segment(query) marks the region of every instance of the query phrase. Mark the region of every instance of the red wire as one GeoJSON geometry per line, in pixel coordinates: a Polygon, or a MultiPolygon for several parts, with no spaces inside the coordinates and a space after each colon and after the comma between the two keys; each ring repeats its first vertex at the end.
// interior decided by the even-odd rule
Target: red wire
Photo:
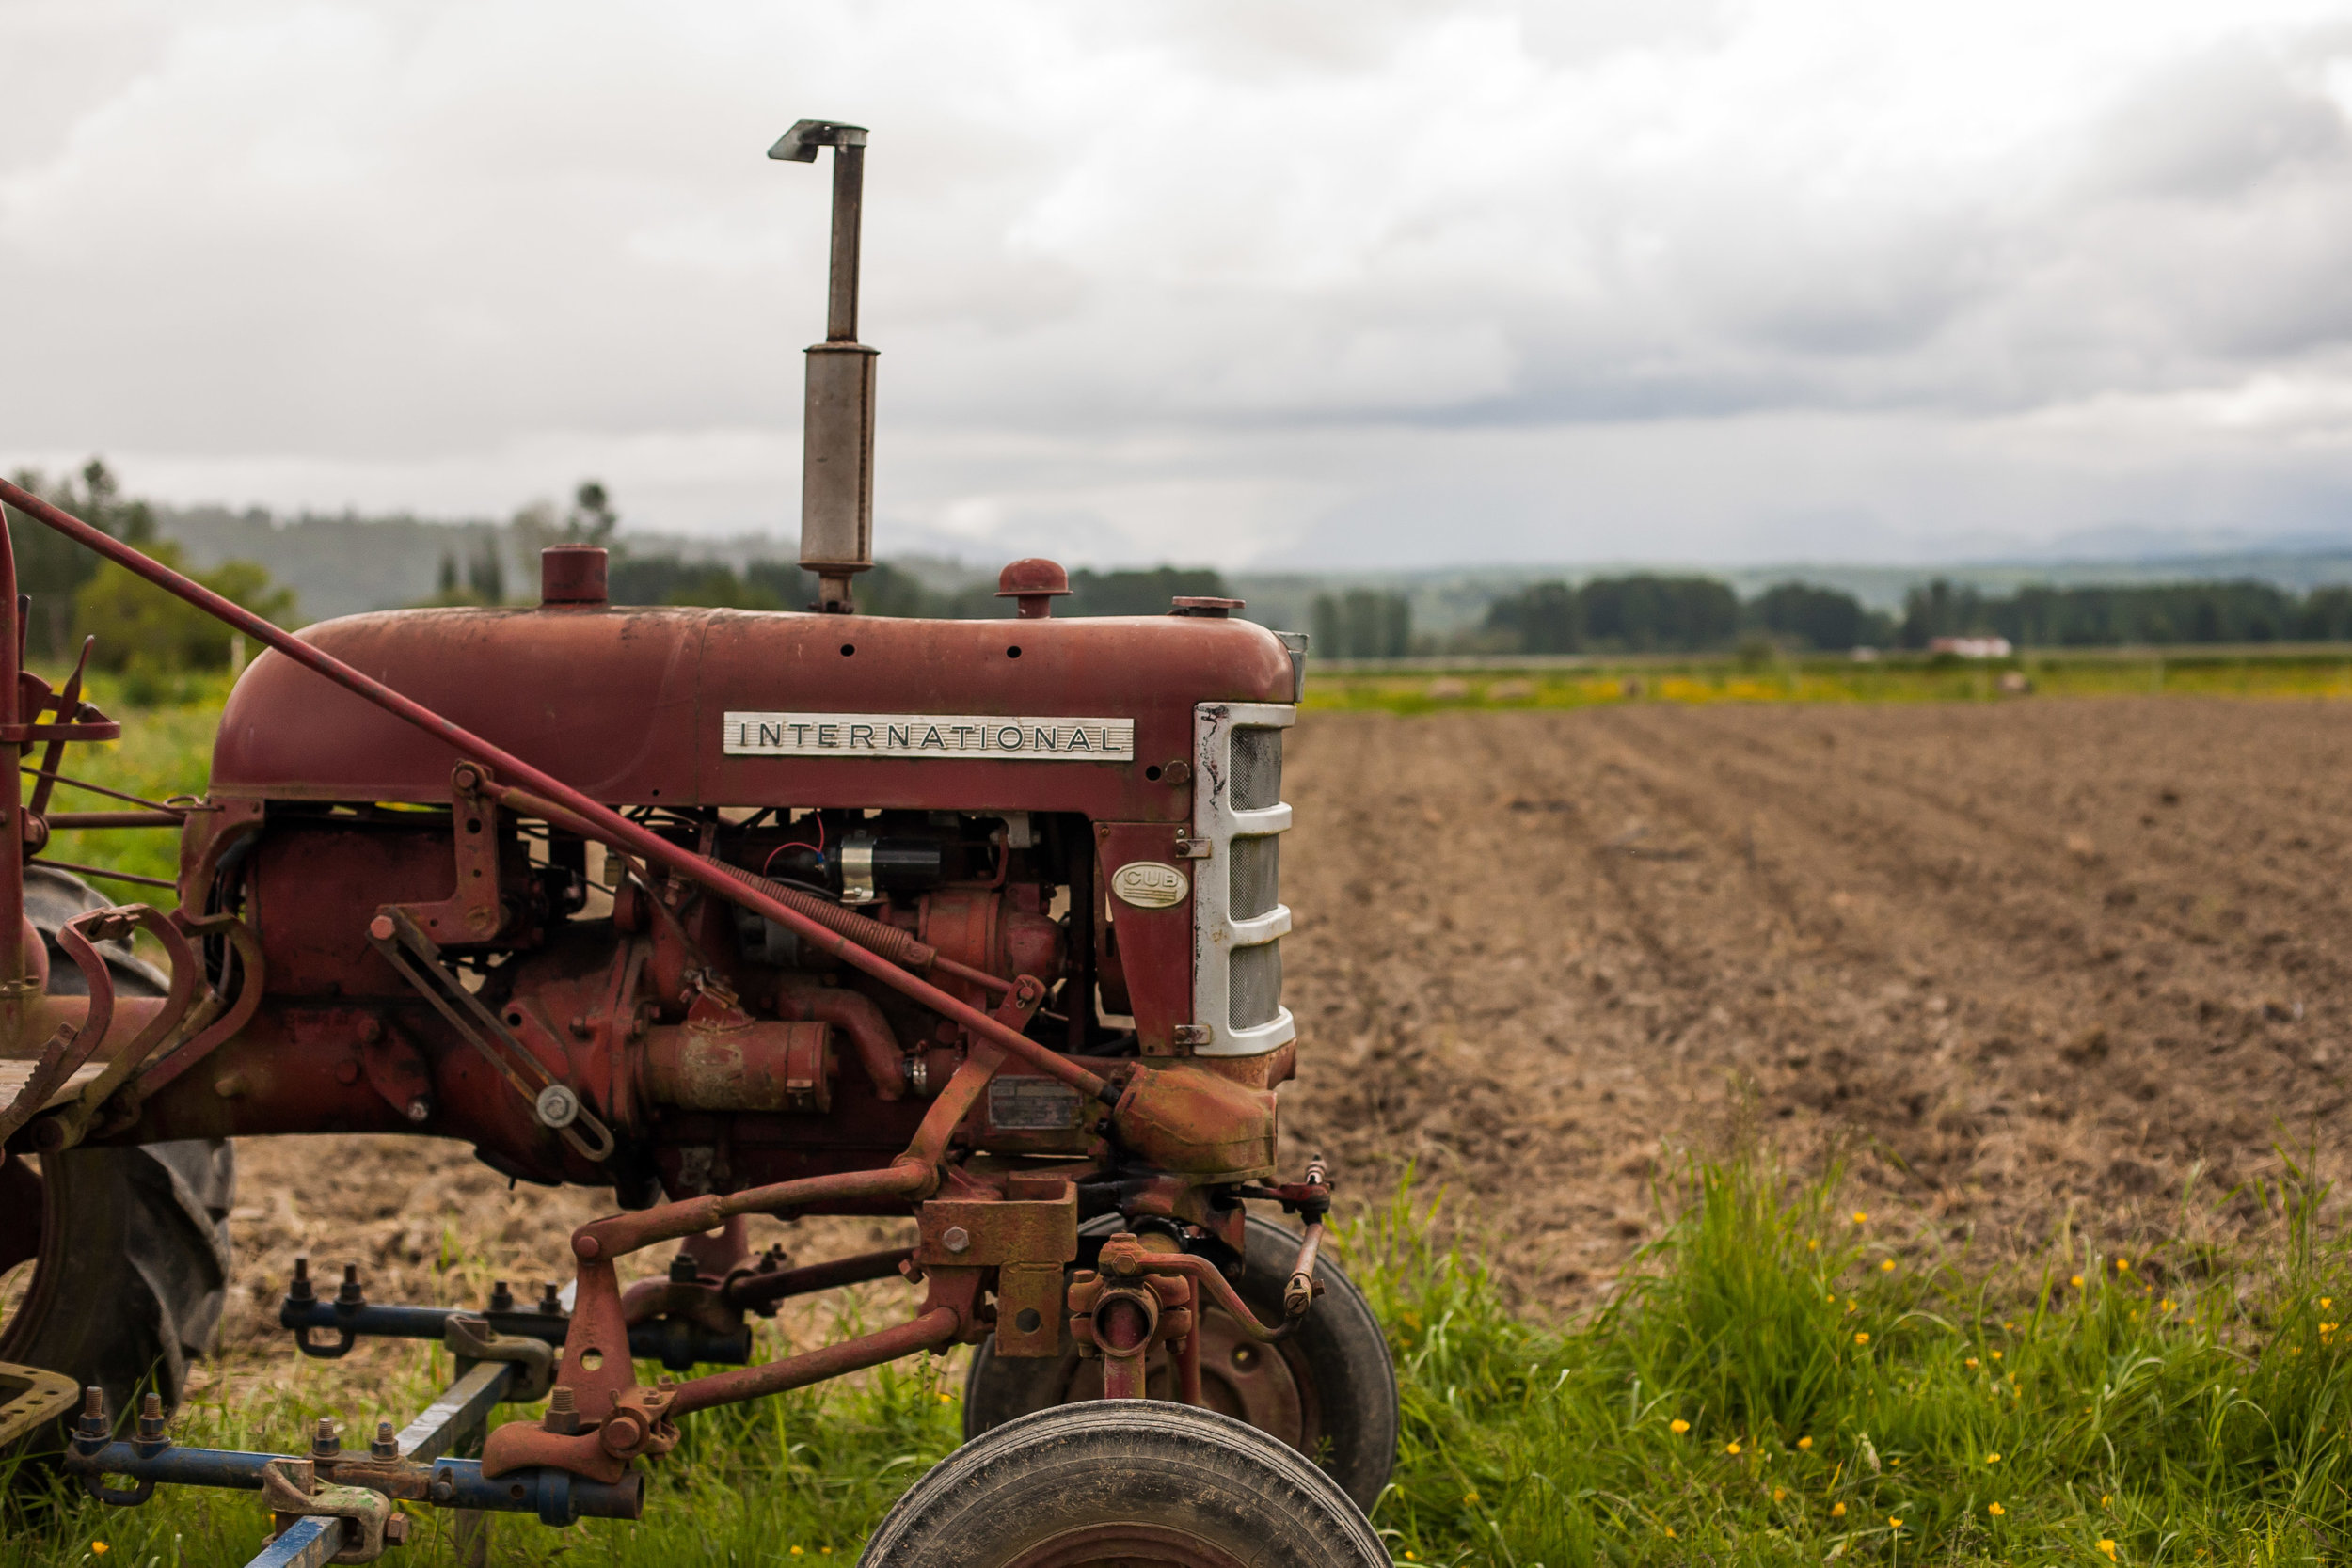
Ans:
{"type": "MultiPolygon", "coordinates": [[[[788,847],[813,847],[797,841],[788,840],[776,847],[763,863],[761,875],[767,875],[776,856],[788,847]]],[[[821,813],[812,813],[809,820],[815,821],[817,832],[817,842],[813,847],[821,859],[825,842],[825,831],[821,813]]]]}

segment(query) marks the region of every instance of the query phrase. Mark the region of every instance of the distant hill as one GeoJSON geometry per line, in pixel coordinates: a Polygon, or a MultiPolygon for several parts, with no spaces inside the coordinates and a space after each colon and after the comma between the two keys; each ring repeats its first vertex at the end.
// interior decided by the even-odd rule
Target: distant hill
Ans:
{"type": "MultiPolygon", "coordinates": [[[[309,515],[278,520],[265,511],[199,508],[158,512],[161,533],[181,542],[199,568],[233,559],[257,560],[297,593],[303,617],[315,619],[417,602],[434,594],[444,557],[470,560],[487,547],[501,551],[516,593],[535,582],[535,563],[519,559],[508,531],[494,521],[309,515]]],[[[1748,599],[1777,583],[1799,581],[1851,593],[1871,610],[1899,611],[1906,591],[1935,578],[1996,594],[2031,583],[2058,587],[2180,581],[2253,580],[2297,592],[2352,581],[2352,547],[2317,543],[2309,550],[2255,550],[2193,555],[2001,562],[1933,566],[1859,566],[1807,562],[1709,571],[1748,599]]],[[[1580,581],[1645,569],[1640,562],[1472,567],[1400,571],[1231,572],[1225,578],[1255,621],[1287,629],[1308,628],[1317,596],[1360,587],[1406,596],[1415,633],[1442,637],[1480,626],[1492,603],[1542,580],[1580,581]]],[[[739,573],[753,562],[791,561],[794,543],[767,534],[718,539],[625,531],[615,543],[634,554],[726,565],[739,573]]],[[[911,555],[888,560],[937,595],[993,587],[997,565],[911,555]]]]}

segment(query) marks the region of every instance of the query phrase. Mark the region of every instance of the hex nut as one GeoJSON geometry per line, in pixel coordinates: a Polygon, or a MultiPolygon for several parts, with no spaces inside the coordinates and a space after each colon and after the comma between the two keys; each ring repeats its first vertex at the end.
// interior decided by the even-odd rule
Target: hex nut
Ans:
{"type": "Polygon", "coordinates": [[[969,1249],[971,1243],[970,1235],[964,1227],[958,1226],[948,1227],[942,1236],[942,1243],[948,1252],[960,1254],[969,1249]]]}

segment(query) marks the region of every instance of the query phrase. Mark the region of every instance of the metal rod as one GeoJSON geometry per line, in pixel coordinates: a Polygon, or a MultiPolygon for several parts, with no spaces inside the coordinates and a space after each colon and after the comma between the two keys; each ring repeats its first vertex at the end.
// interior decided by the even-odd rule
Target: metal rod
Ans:
{"type": "Polygon", "coordinates": [[[19,770],[24,775],[40,780],[59,783],[159,812],[168,813],[184,817],[188,813],[186,809],[173,806],[48,770],[23,766],[19,770]]]}
{"type": "Polygon", "coordinates": [[[296,1520],[268,1543],[259,1554],[247,1561],[246,1568],[323,1568],[343,1550],[344,1520],[339,1517],[312,1516],[296,1520]]]}
{"type": "Polygon", "coordinates": [[[721,1289],[721,1299],[732,1307],[750,1307],[897,1275],[902,1264],[914,1255],[911,1248],[891,1248],[766,1274],[739,1275],[726,1282],[721,1289]]]}
{"type": "Polygon", "coordinates": [[[167,809],[135,811],[50,812],[42,818],[51,830],[57,831],[139,828],[183,828],[186,820],[184,814],[167,809]]]}
{"type": "Polygon", "coordinates": [[[103,879],[167,889],[176,890],[178,884],[171,880],[136,874],[126,873],[97,866],[60,861],[44,857],[37,862],[26,863],[42,864],[86,876],[92,876],[103,879]]]}
{"type": "MultiPolygon", "coordinates": [[[[9,482],[0,480],[0,499],[251,637],[292,661],[319,673],[475,761],[568,808],[645,859],[791,929],[803,942],[827,952],[1009,1052],[1033,1069],[1111,1104],[1119,1097],[1102,1078],[1058,1053],[725,873],[714,863],[652,832],[561,781],[274,625],[9,482]]],[[[14,820],[16,781],[12,776],[0,793],[0,807],[14,820]]],[[[0,694],[0,711],[13,721],[14,686],[0,694]]],[[[7,888],[0,888],[0,937],[8,933],[7,888]]],[[[21,870],[16,898],[18,922],[22,919],[21,870]]],[[[20,944],[14,951],[17,975],[24,961],[20,944]]]]}
{"type": "Polygon", "coordinates": [[[425,1464],[437,1459],[485,1421],[491,1410],[504,1399],[513,1378],[514,1362],[477,1362],[396,1436],[401,1456],[425,1464]]]}
{"type": "Polygon", "coordinates": [[[897,1327],[739,1371],[715,1374],[679,1384],[670,1413],[675,1417],[721,1404],[737,1402],[812,1385],[947,1343],[961,1328],[961,1315],[954,1307],[940,1307],[897,1327]]]}
{"type": "Polygon", "coordinates": [[[836,342],[856,342],[860,261],[864,144],[838,142],[834,146],[832,226],[828,305],[827,341],[836,342]]]}

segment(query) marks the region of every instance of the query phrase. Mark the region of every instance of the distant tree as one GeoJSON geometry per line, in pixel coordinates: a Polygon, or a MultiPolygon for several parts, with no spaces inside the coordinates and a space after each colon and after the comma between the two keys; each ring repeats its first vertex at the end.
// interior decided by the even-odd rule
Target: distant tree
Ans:
{"type": "Polygon", "coordinates": [[[1578,593],[1561,581],[1543,581],[1496,600],[1487,609],[1486,627],[1511,640],[1519,653],[1550,655],[1578,652],[1583,642],[1581,609],[1578,593]]]}
{"type": "Polygon", "coordinates": [[[1995,630],[1985,614],[1982,597],[1973,587],[1958,586],[1944,578],[1935,578],[1926,585],[1906,592],[1904,614],[1897,633],[1898,641],[1904,648],[1922,649],[1934,638],[1988,633],[1995,630]]]}
{"type": "Polygon", "coordinates": [[[573,506],[564,518],[564,536],[565,542],[603,545],[608,543],[617,527],[618,519],[606,488],[599,481],[582,480],[576,489],[573,506]]]}
{"type": "Polygon", "coordinates": [[[1404,594],[1369,590],[1351,590],[1340,594],[1319,594],[1311,607],[1311,646],[1320,657],[1343,658],[1379,658],[1402,657],[1410,651],[1411,631],[1410,602],[1404,594]]]}
{"type": "MultiPolygon", "coordinates": [[[[232,633],[228,626],[189,604],[112,564],[106,562],[74,595],[78,627],[98,637],[92,662],[103,669],[218,669],[230,664],[232,633]]],[[[187,573],[200,583],[264,619],[284,624],[293,617],[295,602],[293,591],[274,583],[266,569],[255,562],[232,560],[208,571],[187,573]]],[[[180,547],[175,542],[150,540],[143,546],[149,555],[176,570],[189,572],[180,547]]]]}
{"type": "Polygon", "coordinates": [[[437,579],[437,598],[442,602],[456,603],[462,594],[460,568],[455,551],[445,551],[441,558],[437,579]]]}
{"type": "MultiPolygon", "coordinates": [[[[75,595],[98,572],[100,558],[54,531],[14,512],[8,511],[21,592],[32,597],[27,628],[28,650],[37,657],[60,660],[73,657],[77,641],[73,624],[75,595]]],[[[156,534],[154,514],[148,502],[121,498],[119,481],[102,458],[93,456],[81,467],[79,491],[71,474],[53,482],[37,470],[19,470],[13,482],[115,537],[145,547],[156,534]]]]}
{"type": "Polygon", "coordinates": [[[494,606],[504,603],[506,598],[506,577],[505,561],[497,540],[493,538],[485,541],[467,565],[467,586],[479,603],[494,606]]]}
{"type": "Polygon", "coordinates": [[[1754,602],[1751,611],[1756,625],[1778,638],[1793,640],[1811,649],[1840,651],[1886,641],[1893,627],[1886,617],[1868,611],[1854,595],[1842,591],[1790,581],[1769,588],[1754,602]]]}
{"type": "Polygon", "coordinates": [[[1101,573],[1083,568],[1071,575],[1072,597],[1057,603],[1056,613],[1089,616],[1166,614],[1174,596],[1231,597],[1221,575],[1213,569],[1163,566],[1148,570],[1121,570],[1101,573]]]}
{"type": "Polygon", "coordinates": [[[1578,593],[1585,639],[1592,644],[1631,651],[1695,651],[1729,645],[1738,631],[1738,600],[1728,584],[1703,577],[1667,577],[1644,574],[1615,578],[1595,578],[1584,583],[1578,593]]]}
{"type": "Polygon", "coordinates": [[[706,563],[683,577],[665,595],[663,602],[672,605],[765,610],[775,610],[787,608],[781,599],[764,584],[748,583],[723,563],[706,563]]]}

